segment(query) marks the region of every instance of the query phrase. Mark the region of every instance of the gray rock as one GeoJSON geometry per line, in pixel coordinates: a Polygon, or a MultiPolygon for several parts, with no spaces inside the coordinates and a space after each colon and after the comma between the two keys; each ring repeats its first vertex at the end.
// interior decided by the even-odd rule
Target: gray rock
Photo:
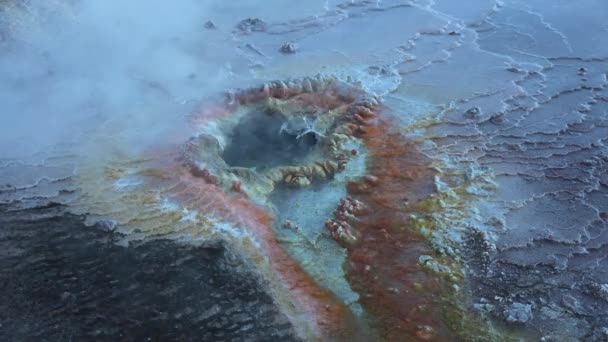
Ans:
{"type": "Polygon", "coordinates": [[[581,314],[584,310],[579,301],[574,297],[570,295],[563,295],[562,298],[562,306],[563,306],[568,309],[572,312],[581,314]]]}
{"type": "Polygon", "coordinates": [[[295,53],[297,49],[297,45],[295,43],[291,42],[286,42],[281,46],[280,51],[281,52],[285,54],[291,54],[295,53]]]}
{"type": "Polygon", "coordinates": [[[464,113],[465,118],[474,119],[479,117],[481,113],[481,111],[479,107],[473,107],[469,109],[464,113]]]}
{"type": "Polygon", "coordinates": [[[605,301],[608,301],[608,284],[602,284],[594,283],[590,285],[591,294],[595,297],[601,299],[605,301]]]}
{"type": "Polygon", "coordinates": [[[504,312],[505,319],[509,322],[514,323],[524,323],[530,321],[533,317],[532,311],[532,307],[530,304],[514,303],[507,308],[504,312]]]}
{"type": "Polygon", "coordinates": [[[248,18],[239,22],[237,26],[237,29],[243,33],[259,32],[263,32],[267,30],[267,24],[262,20],[258,18],[248,18]]]}
{"type": "Polygon", "coordinates": [[[207,21],[206,23],[205,21],[204,28],[207,29],[216,29],[216,25],[211,21],[207,21]]]}

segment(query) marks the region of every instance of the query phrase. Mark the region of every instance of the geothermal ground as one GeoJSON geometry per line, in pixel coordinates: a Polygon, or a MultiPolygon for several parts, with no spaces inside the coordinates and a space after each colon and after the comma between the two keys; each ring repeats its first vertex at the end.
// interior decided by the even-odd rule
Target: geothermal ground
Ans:
{"type": "Polygon", "coordinates": [[[0,340],[5,341],[49,340],[382,341],[608,341],[608,16],[608,4],[600,0],[502,0],[253,1],[50,1],[2,0],[0,6],[0,286],[0,340]]]}

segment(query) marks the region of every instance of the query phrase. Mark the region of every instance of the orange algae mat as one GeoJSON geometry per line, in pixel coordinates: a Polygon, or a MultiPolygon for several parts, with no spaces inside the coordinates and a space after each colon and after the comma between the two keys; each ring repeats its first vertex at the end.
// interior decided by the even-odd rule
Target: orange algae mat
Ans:
{"type": "Polygon", "coordinates": [[[430,275],[419,266],[419,255],[433,254],[427,242],[415,229],[409,219],[407,204],[424,199],[434,191],[434,172],[430,167],[430,160],[417,151],[414,144],[403,137],[402,133],[393,131],[389,121],[381,121],[368,126],[363,138],[370,153],[368,169],[371,176],[349,184],[348,189],[352,198],[364,204],[367,208],[353,225],[362,237],[358,244],[349,248],[349,256],[346,265],[349,280],[357,292],[361,295],[360,302],[372,314],[381,336],[390,341],[409,340],[450,340],[450,333],[442,320],[441,308],[437,302],[442,287],[436,278],[430,275]]]}

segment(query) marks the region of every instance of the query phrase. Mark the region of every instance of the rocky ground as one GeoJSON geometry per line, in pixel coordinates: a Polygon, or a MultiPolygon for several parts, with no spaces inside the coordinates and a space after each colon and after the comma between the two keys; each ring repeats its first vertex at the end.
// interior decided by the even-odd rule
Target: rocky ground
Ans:
{"type": "Polygon", "coordinates": [[[256,277],[246,270],[241,259],[229,253],[221,243],[209,243],[198,247],[165,240],[156,240],[134,245],[128,248],[118,246],[113,243],[113,233],[100,226],[85,227],[82,217],[67,214],[60,205],[29,210],[7,211],[3,207],[0,216],[0,292],[0,341],[64,341],[85,340],[108,341],[264,341],[272,340],[296,341],[289,321],[279,311],[256,277]]]}

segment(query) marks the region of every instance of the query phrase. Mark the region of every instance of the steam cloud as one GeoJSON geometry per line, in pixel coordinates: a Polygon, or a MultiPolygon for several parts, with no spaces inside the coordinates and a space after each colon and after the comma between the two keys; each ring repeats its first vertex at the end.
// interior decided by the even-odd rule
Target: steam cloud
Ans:
{"type": "Polygon", "coordinates": [[[39,151],[60,142],[71,141],[73,145],[86,145],[88,132],[104,130],[120,141],[123,148],[140,147],[157,140],[171,127],[182,121],[193,105],[211,89],[219,90],[230,75],[230,63],[219,57],[218,49],[228,48],[212,30],[206,30],[203,25],[208,19],[209,2],[192,0],[68,1],[55,0],[42,2],[26,1],[0,1],[0,158],[39,151]]]}

